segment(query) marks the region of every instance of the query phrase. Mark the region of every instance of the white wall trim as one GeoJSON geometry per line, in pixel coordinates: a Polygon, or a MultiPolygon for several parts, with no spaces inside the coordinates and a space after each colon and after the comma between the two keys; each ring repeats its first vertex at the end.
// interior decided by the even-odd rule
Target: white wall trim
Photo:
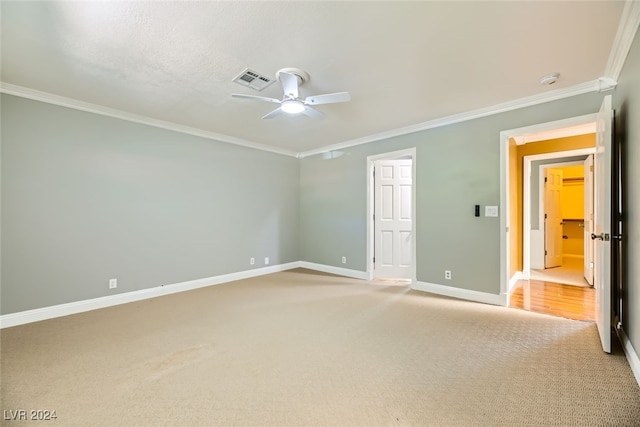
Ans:
{"type": "Polygon", "coordinates": [[[162,285],[146,289],[101,297],[24,311],[0,316],[0,329],[84,312],[147,299],[159,297],[172,294],[249,278],[278,272],[300,267],[300,262],[288,263],[227,274],[172,284],[162,285]]]}
{"type": "Polygon", "coordinates": [[[322,264],[318,264],[304,261],[300,261],[298,267],[313,270],[332,274],[364,280],[368,280],[368,274],[365,272],[322,264]]]}
{"type": "Polygon", "coordinates": [[[612,47],[605,71],[605,76],[617,81],[619,77],[623,67],[636,33],[640,24],[640,1],[626,0],[616,35],[612,47]]]}
{"type": "Polygon", "coordinates": [[[491,106],[420,123],[413,125],[375,134],[368,136],[299,153],[297,157],[302,158],[331,151],[337,150],[404,135],[416,132],[440,127],[484,117],[502,113],[540,104],[587,93],[607,90],[615,87],[615,83],[609,79],[599,79],[566,88],[555,90],[491,106]]]}
{"type": "Polygon", "coordinates": [[[574,132],[563,133],[563,137],[576,136],[581,134],[583,127],[597,122],[597,112],[591,114],[583,115],[555,121],[543,123],[502,131],[500,136],[505,136],[507,140],[513,137],[517,145],[520,145],[541,140],[536,136],[543,134],[554,135],[562,129],[572,129],[574,132]]]}
{"type": "Polygon", "coordinates": [[[591,122],[565,128],[554,129],[544,132],[539,132],[527,135],[520,135],[513,137],[517,145],[522,145],[535,142],[581,135],[596,133],[596,121],[591,122]]]}
{"type": "Polygon", "coordinates": [[[616,86],[616,82],[609,78],[601,78],[573,86],[567,88],[559,89],[471,111],[449,116],[375,134],[303,152],[296,152],[217,133],[164,121],[103,106],[56,95],[0,81],[0,93],[4,93],[51,104],[156,127],[164,129],[264,151],[300,158],[333,151],[426,130],[440,127],[502,113],[557,100],[592,92],[608,90],[616,86]]]}
{"type": "Polygon", "coordinates": [[[625,353],[627,359],[633,373],[638,384],[640,387],[640,359],[637,353],[633,347],[630,341],[622,328],[616,328],[617,333],[620,340],[625,353]]]}
{"type": "Polygon", "coordinates": [[[516,285],[519,280],[527,280],[524,276],[522,271],[516,271],[514,275],[510,278],[508,285],[507,294],[510,295],[513,289],[516,285]]]}
{"type": "Polygon", "coordinates": [[[24,98],[100,115],[119,119],[163,129],[187,134],[221,142],[228,143],[245,147],[289,156],[294,157],[298,157],[296,152],[245,140],[227,135],[212,132],[152,118],[123,111],[95,104],[85,102],[15,85],[2,82],[0,82],[0,92],[24,98]]]}
{"type": "Polygon", "coordinates": [[[411,286],[412,289],[435,294],[476,302],[494,305],[506,306],[506,295],[499,295],[470,290],[425,282],[417,281],[411,286]]]}

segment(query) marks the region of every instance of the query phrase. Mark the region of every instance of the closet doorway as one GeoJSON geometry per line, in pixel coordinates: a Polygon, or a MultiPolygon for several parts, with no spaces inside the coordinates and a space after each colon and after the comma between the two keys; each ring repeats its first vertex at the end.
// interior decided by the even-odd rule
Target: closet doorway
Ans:
{"type": "Polygon", "coordinates": [[[591,286],[593,282],[593,242],[589,237],[592,230],[593,190],[591,165],[593,148],[525,156],[523,160],[523,249],[523,279],[543,281],[575,286],[591,286]]]}
{"type": "Polygon", "coordinates": [[[397,282],[406,285],[416,282],[416,243],[414,233],[414,221],[416,209],[416,148],[402,150],[367,157],[368,167],[367,180],[368,212],[367,219],[368,237],[367,252],[368,264],[367,268],[369,279],[384,280],[388,282],[397,282]]]}
{"type": "Polygon", "coordinates": [[[595,134],[586,132],[579,136],[547,139],[539,138],[534,142],[515,147],[515,164],[520,163],[521,167],[516,169],[520,176],[517,191],[521,204],[514,220],[522,232],[516,243],[521,251],[520,272],[513,277],[513,286],[509,295],[509,306],[522,309],[578,320],[595,321],[595,290],[584,279],[585,233],[585,200],[593,199],[586,194],[584,168],[585,162],[595,150],[595,134]],[[576,147],[579,139],[581,147],[576,147]]]}

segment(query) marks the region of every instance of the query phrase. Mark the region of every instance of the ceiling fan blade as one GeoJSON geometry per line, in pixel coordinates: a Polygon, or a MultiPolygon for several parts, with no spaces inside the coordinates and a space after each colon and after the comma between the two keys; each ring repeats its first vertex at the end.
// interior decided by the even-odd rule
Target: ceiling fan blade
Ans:
{"type": "Polygon", "coordinates": [[[278,108],[274,110],[262,117],[262,119],[270,119],[280,115],[284,113],[283,112],[281,108],[278,108]]]}
{"type": "Polygon", "coordinates": [[[347,92],[340,92],[338,93],[326,94],[322,95],[310,96],[304,100],[304,104],[309,105],[316,105],[332,103],[347,102],[351,100],[350,94],[347,92]]]}
{"type": "Polygon", "coordinates": [[[232,94],[232,97],[250,99],[258,100],[268,102],[277,103],[281,103],[281,101],[277,99],[259,96],[252,95],[238,94],[232,94]]]}
{"type": "Polygon", "coordinates": [[[320,118],[325,117],[323,113],[310,107],[305,107],[305,108],[302,112],[302,114],[304,114],[309,117],[314,118],[320,118]]]}
{"type": "Polygon", "coordinates": [[[298,86],[298,76],[284,72],[278,73],[278,78],[280,81],[284,91],[285,97],[289,97],[298,98],[299,93],[298,86]]]}

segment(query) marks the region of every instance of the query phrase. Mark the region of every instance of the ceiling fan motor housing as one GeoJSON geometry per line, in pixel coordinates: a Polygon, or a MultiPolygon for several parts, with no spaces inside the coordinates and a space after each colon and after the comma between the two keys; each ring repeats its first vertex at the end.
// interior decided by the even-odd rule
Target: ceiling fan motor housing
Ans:
{"type": "Polygon", "coordinates": [[[323,113],[309,106],[314,105],[326,104],[350,101],[350,96],[348,92],[343,92],[309,96],[303,99],[299,98],[299,86],[308,81],[310,77],[308,73],[297,68],[283,68],[276,73],[276,77],[280,82],[283,89],[283,99],[241,94],[231,94],[235,97],[251,99],[273,103],[280,104],[280,106],[261,118],[266,119],[271,119],[283,113],[295,115],[300,113],[313,118],[323,117],[323,113]]]}
{"type": "Polygon", "coordinates": [[[287,74],[294,75],[298,78],[298,85],[301,86],[311,78],[308,73],[300,69],[296,68],[284,68],[276,71],[276,77],[278,81],[281,81],[280,76],[282,72],[287,74]]]}

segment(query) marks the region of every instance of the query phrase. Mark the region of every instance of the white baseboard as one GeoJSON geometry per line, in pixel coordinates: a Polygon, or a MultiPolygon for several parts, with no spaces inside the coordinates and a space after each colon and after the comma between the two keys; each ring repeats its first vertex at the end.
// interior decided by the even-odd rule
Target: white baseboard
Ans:
{"type": "Polygon", "coordinates": [[[639,386],[640,386],[640,359],[638,355],[632,345],[622,328],[617,328],[616,330],[619,338],[621,342],[627,359],[632,371],[639,386]]]}
{"type": "Polygon", "coordinates": [[[451,297],[477,302],[494,305],[505,306],[506,304],[506,295],[491,294],[477,291],[469,290],[436,284],[418,281],[411,286],[413,289],[436,294],[451,297]]]}
{"type": "Polygon", "coordinates": [[[513,289],[518,281],[521,280],[526,280],[529,278],[525,278],[525,274],[521,271],[516,271],[512,277],[510,279],[508,285],[507,294],[510,294],[513,289]]]}
{"type": "Polygon", "coordinates": [[[300,262],[292,262],[233,273],[188,281],[174,284],[162,285],[146,289],[69,303],[8,314],[0,316],[0,329],[84,312],[88,311],[166,295],[234,281],[278,272],[300,267],[300,262]]]}
{"type": "Polygon", "coordinates": [[[343,268],[320,264],[313,263],[304,261],[300,261],[299,267],[322,272],[364,280],[368,280],[369,276],[367,272],[343,268]]]}

